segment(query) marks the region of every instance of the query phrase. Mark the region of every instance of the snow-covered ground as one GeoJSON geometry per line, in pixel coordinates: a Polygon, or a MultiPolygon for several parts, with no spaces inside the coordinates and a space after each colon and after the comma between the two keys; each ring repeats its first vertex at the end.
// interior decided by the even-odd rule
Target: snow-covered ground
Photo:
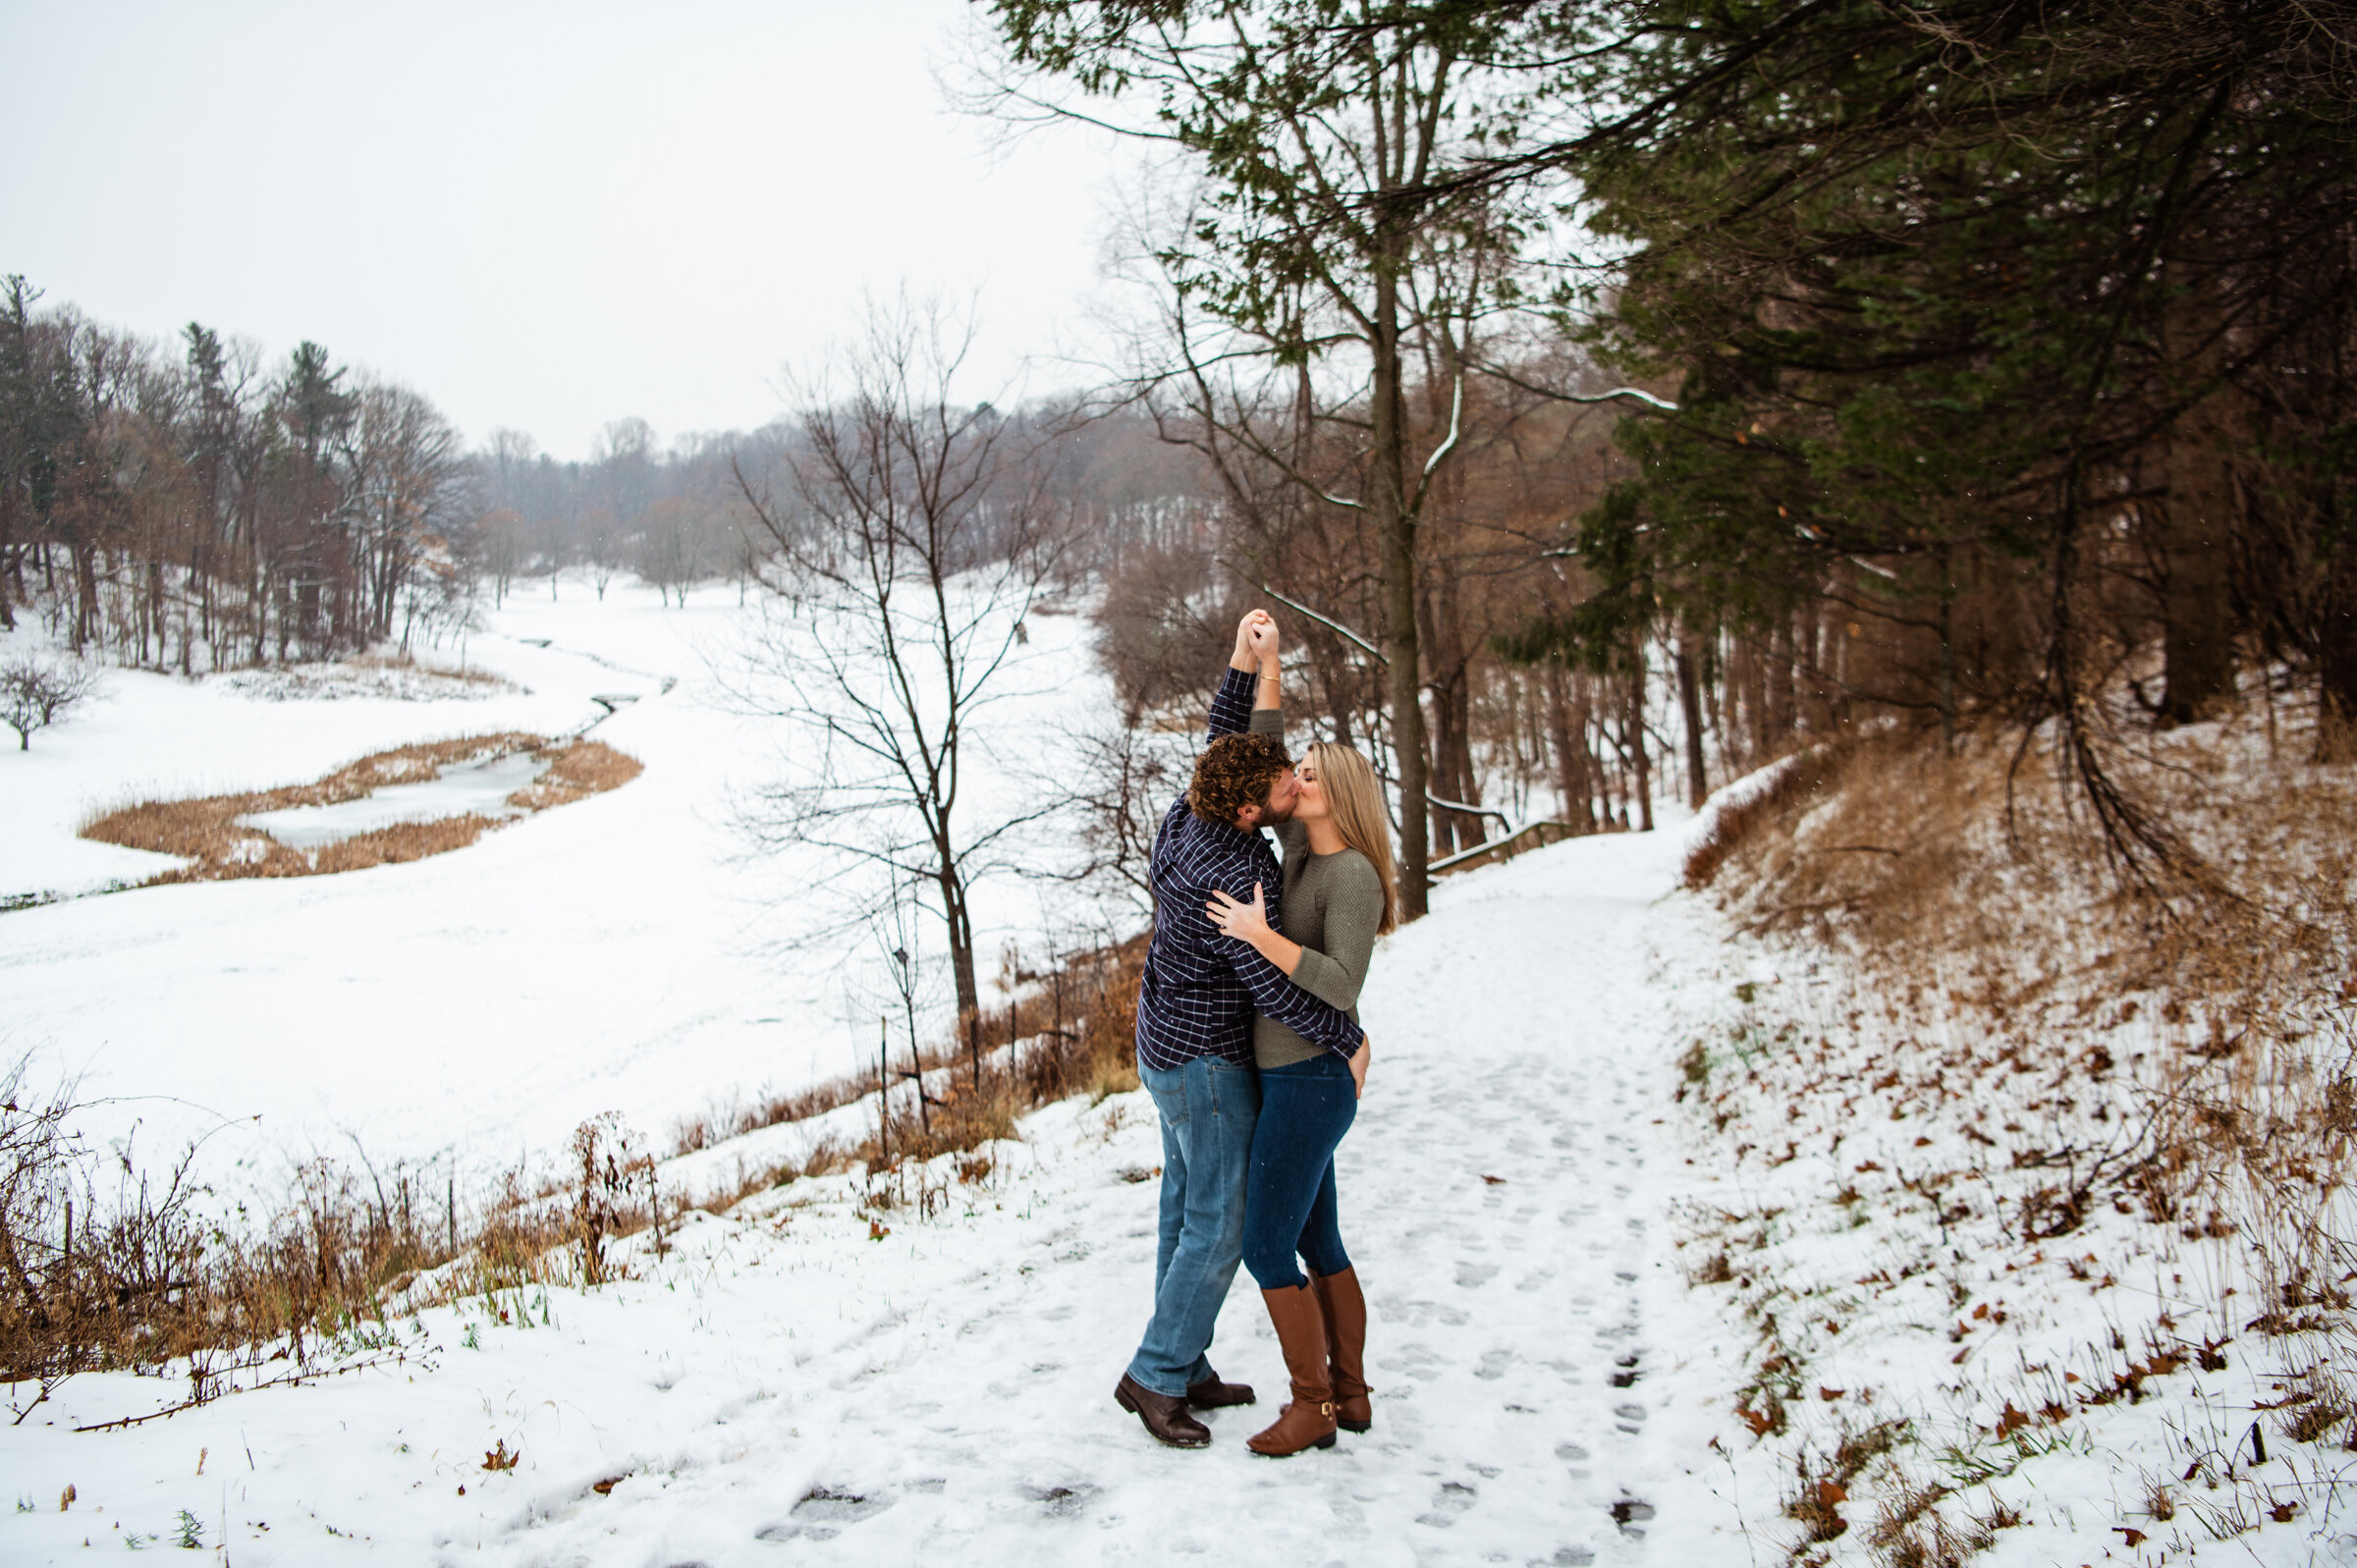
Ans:
{"type": "MultiPolygon", "coordinates": [[[[405,1357],[296,1387],[256,1389],[129,1431],[72,1431],[183,1398],[183,1385],[119,1374],[76,1379],[0,1440],[0,1471],[30,1511],[0,1516],[0,1557],[37,1563],[129,1536],[175,1541],[184,1509],[232,1562],[753,1563],[1314,1562],[1708,1563],[1745,1560],[1730,1471],[1718,1451],[1732,1357],[1709,1302],[1686,1289],[1665,1214],[1698,1180],[1681,1154],[1660,995],[1714,938],[1690,900],[1672,899],[1678,834],[1567,842],[1446,884],[1434,914],[1382,946],[1364,1006],[1380,1052],[1369,1095],[1340,1158],[1347,1233],[1371,1302],[1375,1431],[1284,1462],[1253,1457],[1241,1444],[1272,1409],[1215,1412],[1210,1451],[1162,1450],[1109,1397],[1142,1325],[1152,1263],[1158,1132],[1143,1095],[1068,1102],[1031,1116],[982,1184],[951,1187],[946,1215],[865,1209],[857,1177],[806,1180],[687,1225],[668,1258],[631,1243],[635,1279],[587,1292],[547,1288],[425,1311],[396,1330],[405,1357]]],[[[1280,1362],[1255,1292],[1240,1275],[1213,1350],[1222,1371],[1279,1396],[1280,1362]]]]}
{"type": "MultiPolygon", "coordinates": [[[[808,854],[749,858],[730,813],[740,792],[775,778],[779,725],[736,712],[715,679],[736,669],[747,622],[734,588],[707,589],[669,609],[650,590],[616,584],[602,602],[571,580],[553,602],[543,587],[515,595],[465,647],[466,666],[506,684],[333,669],[293,678],[270,672],[196,679],[113,670],[101,701],[0,758],[0,899],[85,893],[0,915],[0,1059],[30,1054],[37,1083],[79,1078],[94,1131],[118,1137],[136,1123],[149,1160],[206,1133],[205,1173],[278,1197],[289,1163],[316,1153],[386,1162],[448,1159],[462,1181],[555,1149],[581,1119],[615,1108],[655,1140],[713,1102],[835,1076],[864,1060],[872,1026],[848,1023],[844,978],[875,960],[860,935],[798,948],[792,903],[820,868],[808,854]],[[307,783],[373,751],[425,740],[504,730],[568,733],[596,722],[595,737],[641,760],[645,772],[624,787],[507,826],[458,853],[328,877],[202,883],[85,895],[170,867],[165,857],[76,838],[80,822],[114,805],[307,783]],[[608,718],[597,697],[631,698],[608,718]]],[[[1112,701],[1083,645],[1083,618],[1040,615],[1001,684],[1014,693],[995,724],[1063,731],[1112,701]]],[[[1007,879],[978,890],[976,919],[986,965],[1005,938],[1076,944],[1037,886],[1007,879]]],[[[989,765],[968,789],[1021,787],[989,765]]]]}
{"type": "MultiPolygon", "coordinates": [[[[2105,1115],[2092,1088],[2039,1111],[2095,1043],[2131,1061],[2124,1007],[2039,1035],[2034,1075],[1948,1016],[1938,986],[1889,997],[1805,942],[1741,940],[1707,900],[1673,891],[1690,823],[1665,809],[1663,832],[1580,839],[1448,879],[1430,916],[1382,945],[1364,1006],[1380,1054],[1342,1163],[1346,1232],[1370,1297],[1377,1428],[1327,1452],[1268,1462],[1242,1448],[1282,1391],[1258,1296],[1240,1275],[1213,1358],[1270,1403],[1213,1415],[1210,1452],[1161,1450],[1109,1398],[1148,1306],[1159,1141],[1143,1096],[1068,1102],[1031,1115],[980,1182],[907,1173],[889,1208],[855,1175],[803,1180],[622,1248],[630,1277],[594,1290],[541,1286],[396,1315],[389,1337],[353,1339],[337,1375],[245,1391],[126,1430],[77,1432],[184,1400],[189,1369],[77,1378],[0,1435],[0,1562],[195,1538],[233,1563],[630,1564],[1031,1562],[1594,1563],[1942,1562],[2357,1561],[2337,1509],[2330,1444],[2248,1446],[2299,1370],[2220,1305],[2235,1243],[2188,1236],[2114,1275],[2091,1249],[2146,1230],[2107,1208],[2066,1243],[2008,1239],[2006,1197],[2105,1115]],[[928,1181],[946,1203],[924,1218],[905,1200],[928,1181]]],[[[806,1084],[864,1061],[869,1036],[844,1018],[844,951],[767,946],[795,862],[746,863],[727,818],[732,789],[766,776],[769,733],[717,700],[709,671],[740,623],[733,593],[698,595],[685,611],[570,588],[563,603],[516,599],[467,655],[505,684],[347,675],[178,680],[117,673],[108,702],[0,760],[0,895],[82,892],[149,873],[155,859],[72,838],[87,812],[131,798],[294,784],[393,744],[503,730],[575,730],[631,695],[595,732],[646,763],[638,780],[429,860],[337,876],[102,892],[0,914],[0,1049],[82,1082],[147,1148],[225,1120],[207,1155],[274,1201],[304,1153],[454,1159],[466,1171],[553,1153],[581,1118],[618,1107],[646,1134],[736,1094],[806,1084]]],[[[1037,620],[1026,655],[1045,675],[1014,709],[1045,738],[1102,707],[1075,616],[1037,620]]],[[[700,1186],[800,1151],[819,1129],[788,1124],[671,1162],[668,1179],[700,1186]]],[[[985,895],[989,931],[1047,946],[1058,912],[1018,883],[985,895]]],[[[873,1107],[851,1104],[820,1120],[854,1136],[873,1107]]]]}

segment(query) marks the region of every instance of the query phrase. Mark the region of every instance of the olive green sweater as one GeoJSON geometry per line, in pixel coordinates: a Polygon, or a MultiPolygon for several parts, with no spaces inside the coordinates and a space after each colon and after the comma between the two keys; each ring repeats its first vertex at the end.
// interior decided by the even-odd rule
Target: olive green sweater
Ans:
{"type": "MultiPolygon", "coordinates": [[[[1380,878],[1366,856],[1351,847],[1324,855],[1311,853],[1305,826],[1288,822],[1276,828],[1283,858],[1283,935],[1304,949],[1290,981],[1357,1020],[1355,1003],[1366,975],[1384,906],[1380,878]]],[[[1257,1065],[1264,1070],[1317,1057],[1324,1050],[1274,1018],[1256,1014],[1254,1022],[1254,1053],[1257,1065]]],[[[1255,710],[1249,724],[1253,731],[1282,736],[1282,710],[1255,710]]]]}

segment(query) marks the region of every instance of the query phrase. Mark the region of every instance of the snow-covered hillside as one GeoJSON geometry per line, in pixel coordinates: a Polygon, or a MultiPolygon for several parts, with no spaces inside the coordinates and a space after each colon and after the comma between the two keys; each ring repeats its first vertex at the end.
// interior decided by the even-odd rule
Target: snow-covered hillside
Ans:
{"type": "MultiPolygon", "coordinates": [[[[1695,1178],[1682,1156],[1658,1000],[1712,939],[1687,900],[1671,900],[1677,834],[1577,840],[1450,882],[1433,916],[1386,941],[1364,1002],[1380,1054],[1360,1119],[1341,1155],[1346,1231],[1370,1297],[1377,1427],[1329,1452],[1266,1461],[1241,1445],[1272,1410],[1215,1412],[1208,1453],[1161,1450],[1109,1398],[1148,1307],[1159,1142],[1144,1096],[1067,1102],[1031,1116],[981,1184],[958,1185],[934,1219],[866,1205],[857,1176],[802,1181],[687,1224],[667,1258],[632,1240],[634,1279],[588,1292],[538,1288],[418,1313],[372,1365],[303,1385],[250,1391],[125,1432],[72,1430],[184,1398],[183,1384],[117,1375],[76,1379],[0,1441],[0,1469],[33,1511],[0,1517],[0,1556],[34,1563],[132,1535],[173,1541],[183,1509],[232,1562],[770,1563],[1311,1562],[1706,1563],[1743,1560],[1731,1473],[1718,1451],[1729,1356],[1707,1302],[1686,1289],[1665,1215],[1695,1178]]],[[[1240,1276],[1213,1349],[1220,1370],[1278,1397],[1280,1367],[1257,1296],[1240,1276]]]]}
{"type": "MultiPolygon", "coordinates": [[[[832,1077],[865,1059],[873,1024],[848,1024],[842,976],[874,958],[860,936],[795,949],[797,911],[781,900],[816,874],[810,857],[748,858],[730,818],[738,792],[774,778],[779,726],[733,711],[714,679],[738,668],[747,621],[733,588],[700,591],[685,610],[663,608],[652,590],[616,585],[602,602],[570,580],[555,603],[542,590],[517,595],[466,648],[467,666],[508,683],[387,679],[385,695],[344,677],[307,687],[278,676],[179,677],[115,670],[101,701],[0,761],[0,899],[95,890],[164,870],[165,858],[74,838],[87,815],[135,800],[301,784],[383,747],[507,730],[561,734],[600,720],[595,735],[646,764],[626,787],[509,826],[457,853],[336,876],[206,883],[96,894],[0,914],[0,1057],[31,1054],[38,1082],[79,1077],[97,1131],[117,1136],[135,1125],[151,1161],[207,1132],[204,1169],[220,1179],[239,1167],[274,1201],[290,1163],[319,1152],[351,1162],[450,1158],[464,1190],[485,1172],[556,1150],[581,1119],[614,1108],[654,1139],[717,1100],[832,1077]],[[597,696],[633,698],[606,719],[597,696]]],[[[1035,757],[1110,701],[1085,653],[1082,618],[1042,615],[1000,684],[1012,697],[990,717],[1003,753],[1035,757]]],[[[1006,880],[977,892],[980,948],[1074,937],[1036,886],[1006,880]]],[[[1021,786],[986,763],[975,789],[1021,786]]],[[[1040,827],[1043,860],[1063,825],[1040,827]]]]}

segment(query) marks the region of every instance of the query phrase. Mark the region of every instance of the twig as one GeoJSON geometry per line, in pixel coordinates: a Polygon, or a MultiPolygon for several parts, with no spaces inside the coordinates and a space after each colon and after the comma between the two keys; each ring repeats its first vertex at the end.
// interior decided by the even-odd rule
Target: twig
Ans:
{"type": "Polygon", "coordinates": [[[119,1418],[106,1422],[73,1429],[77,1433],[98,1433],[134,1427],[154,1420],[167,1418],[235,1393],[251,1391],[368,1369],[395,1358],[379,1355],[363,1361],[323,1370],[295,1370],[247,1386],[227,1388],[224,1392],[201,1398],[193,1397],[169,1407],[142,1415],[119,1418]]]}

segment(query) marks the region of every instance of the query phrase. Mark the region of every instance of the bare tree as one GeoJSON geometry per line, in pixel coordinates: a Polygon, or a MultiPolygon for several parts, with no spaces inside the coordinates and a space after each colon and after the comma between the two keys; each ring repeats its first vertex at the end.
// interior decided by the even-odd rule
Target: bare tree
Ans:
{"type": "MultiPolygon", "coordinates": [[[[1096,892],[1098,902],[1150,921],[1154,906],[1150,876],[1152,843],[1174,791],[1182,786],[1193,765],[1191,734],[1110,721],[1077,733],[1069,774],[1061,782],[1071,796],[1084,856],[1067,875],[1096,892]]],[[[1043,776],[1043,788],[1060,782],[1043,776]]]]}
{"type": "Polygon", "coordinates": [[[0,666],[0,721],[19,732],[21,752],[28,750],[30,732],[55,723],[93,693],[98,682],[95,670],[79,662],[54,662],[28,652],[16,655],[0,666]]]}
{"type": "Polygon", "coordinates": [[[737,479],[766,552],[755,568],[770,604],[740,694],[786,723],[785,775],[756,793],[740,817],[757,846],[810,845],[832,852],[826,890],[842,899],[836,931],[866,923],[893,899],[913,894],[942,922],[969,1047],[978,1009],[970,890],[978,877],[1010,868],[1011,835],[1058,806],[1035,791],[978,809],[968,773],[989,745],[985,712],[1006,695],[1026,614],[1054,577],[1066,532],[1042,494],[1025,432],[987,404],[957,403],[952,388],[972,333],[939,307],[876,306],[839,367],[849,384],[839,397],[824,381],[797,384],[786,498],[740,465],[737,479]]]}

